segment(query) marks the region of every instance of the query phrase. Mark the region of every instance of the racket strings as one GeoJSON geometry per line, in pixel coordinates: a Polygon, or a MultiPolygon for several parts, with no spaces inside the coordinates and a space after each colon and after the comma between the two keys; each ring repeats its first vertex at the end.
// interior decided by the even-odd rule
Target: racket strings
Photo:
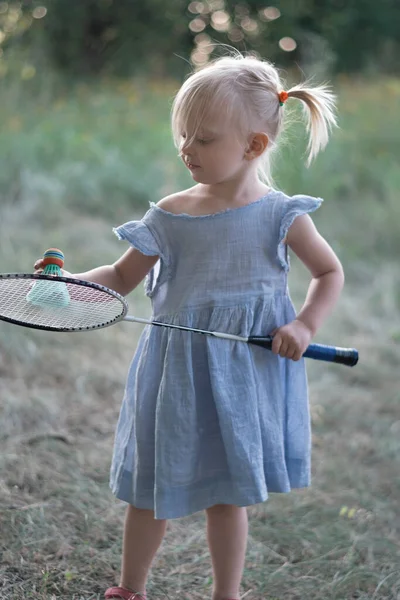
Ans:
{"type": "Polygon", "coordinates": [[[0,318],[8,319],[21,324],[66,330],[94,329],[111,323],[121,318],[125,313],[124,303],[118,298],[104,291],[76,283],[72,283],[32,278],[19,278],[13,277],[0,279],[0,318]]]}

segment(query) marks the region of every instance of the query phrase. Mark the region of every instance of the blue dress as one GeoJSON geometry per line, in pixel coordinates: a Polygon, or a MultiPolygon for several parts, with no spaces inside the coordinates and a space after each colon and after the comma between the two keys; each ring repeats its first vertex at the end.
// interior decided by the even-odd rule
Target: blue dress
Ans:
{"type": "MultiPolygon", "coordinates": [[[[157,520],[183,517],[217,504],[251,505],[265,501],[269,492],[285,492],[310,485],[311,433],[306,371],[303,358],[297,361],[282,358],[267,350],[244,342],[230,341],[200,334],[147,325],[142,332],[129,372],[116,433],[109,485],[116,497],[137,507],[154,510],[157,520]]],[[[290,197],[277,190],[273,190],[251,204],[210,215],[198,216],[172,214],[152,203],[143,219],[126,223],[113,230],[119,238],[127,241],[145,255],[159,255],[159,260],[146,278],[145,289],[152,302],[152,319],[164,322],[245,336],[267,335],[275,328],[293,320],[296,315],[287,287],[289,260],[283,239],[296,216],[317,210],[323,199],[300,195],[290,197]]]]}

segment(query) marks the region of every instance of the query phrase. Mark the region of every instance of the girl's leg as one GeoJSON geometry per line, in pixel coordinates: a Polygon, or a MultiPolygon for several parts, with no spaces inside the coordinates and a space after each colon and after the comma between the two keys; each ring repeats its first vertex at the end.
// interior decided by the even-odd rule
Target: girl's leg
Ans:
{"type": "Polygon", "coordinates": [[[122,568],[120,586],[139,593],[144,593],[149,570],[152,562],[165,534],[167,524],[167,520],[158,520],[154,519],[154,510],[138,509],[131,505],[129,505],[126,512],[123,545],[122,568]]]}
{"type": "Polygon", "coordinates": [[[236,600],[240,598],[240,584],[243,572],[247,543],[248,527],[247,508],[233,505],[216,505],[206,510],[207,518],[207,528],[208,542],[212,561],[214,578],[213,600],[222,600],[229,599],[236,600]]]}

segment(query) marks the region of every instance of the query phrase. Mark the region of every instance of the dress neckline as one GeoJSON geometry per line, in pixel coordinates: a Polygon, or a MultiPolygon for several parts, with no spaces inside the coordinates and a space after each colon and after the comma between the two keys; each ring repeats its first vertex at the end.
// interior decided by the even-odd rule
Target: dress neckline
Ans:
{"type": "Polygon", "coordinates": [[[256,200],[245,205],[233,208],[228,208],[218,212],[202,215],[192,215],[185,213],[172,213],[158,206],[154,202],[150,202],[150,207],[160,212],[173,218],[196,219],[202,219],[213,218],[228,214],[235,213],[256,205],[258,205],[267,199],[271,195],[278,191],[272,188],[270,191],[261,197],[256,200]]]}

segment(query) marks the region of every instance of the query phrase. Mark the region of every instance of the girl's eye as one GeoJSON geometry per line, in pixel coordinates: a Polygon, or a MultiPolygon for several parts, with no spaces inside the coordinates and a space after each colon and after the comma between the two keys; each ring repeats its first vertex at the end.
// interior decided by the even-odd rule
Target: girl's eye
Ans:
{"type": "Polygon", "coordinates": [[[207,144],[213,141],[212,139],[198,139],[198,142],[201,144],[207,144]]]}

